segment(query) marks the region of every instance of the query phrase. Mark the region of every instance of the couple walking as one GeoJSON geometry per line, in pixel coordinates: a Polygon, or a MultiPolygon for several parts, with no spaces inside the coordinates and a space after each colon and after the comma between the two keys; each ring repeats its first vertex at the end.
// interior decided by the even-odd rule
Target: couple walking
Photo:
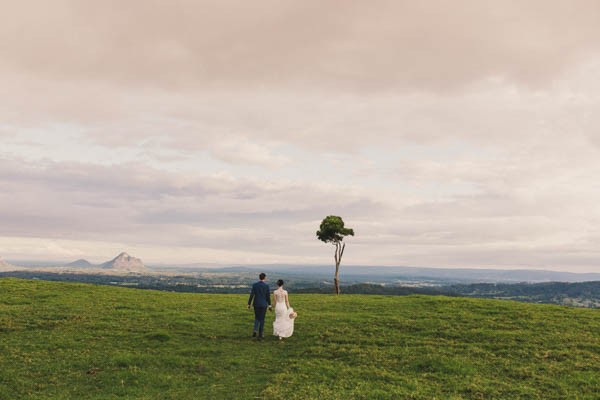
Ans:
{"type": "MultiPolygon", "coordinates": [[[[277,281],[278,289],[274,291],[273,296],[275,307],[275,320],[273,323],[273,335],[278,336],[280,340],[292,336],[294,328],[294,319],[297,315],[289,304],[288,293],[283,287],[285,283],[281,279],[277,281]]],[[[253,284],[248,303],[248,309],[253,304],[255,315],[253,338],[258,335],[259,339],[263,339],[264,323],[267,309],[272,312],[271,302],[270,289],[266,281],[266,274],[262,273],[259,276],[259,281],[253,284]]]]}

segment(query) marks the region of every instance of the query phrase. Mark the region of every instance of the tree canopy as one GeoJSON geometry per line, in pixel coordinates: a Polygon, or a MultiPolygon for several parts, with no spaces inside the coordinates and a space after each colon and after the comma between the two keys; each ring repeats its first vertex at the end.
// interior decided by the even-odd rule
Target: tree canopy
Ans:
{"type": "Polygon", "coordinates": [[[344,226],[344,222],[340,216],[334,216],[330,215],[323,219],[320,225],[320,229],[316,233],[318,239],[324,242],[329,243],[338,243],[342,241],[344,237],[349,235],[354,237],[354,232],[352,228],[347,228],[344,226]]]}

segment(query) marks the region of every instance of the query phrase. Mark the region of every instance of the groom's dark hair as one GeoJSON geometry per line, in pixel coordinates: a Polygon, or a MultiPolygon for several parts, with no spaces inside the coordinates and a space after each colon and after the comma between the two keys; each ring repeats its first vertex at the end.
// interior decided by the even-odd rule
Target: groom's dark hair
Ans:
{"type": "Polygon", "coordinates": [[[262,280],[264,280],[266,278],[266,274],[264,273],[260,273],[259,275],[259,279],[262,280]]]}

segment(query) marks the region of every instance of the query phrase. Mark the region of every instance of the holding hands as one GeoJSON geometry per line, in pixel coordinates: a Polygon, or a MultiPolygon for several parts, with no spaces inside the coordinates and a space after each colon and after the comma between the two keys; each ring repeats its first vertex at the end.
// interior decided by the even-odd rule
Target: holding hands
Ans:
{"type": "MultiPolygon", "coordinates": [[[[272,307],[270,304],[268,307],[269,312],[270,311],[272,311],[272,307]]],[[[247,309],[250,309],[251,305],[249,303],[247,306],[247,309]]]]}

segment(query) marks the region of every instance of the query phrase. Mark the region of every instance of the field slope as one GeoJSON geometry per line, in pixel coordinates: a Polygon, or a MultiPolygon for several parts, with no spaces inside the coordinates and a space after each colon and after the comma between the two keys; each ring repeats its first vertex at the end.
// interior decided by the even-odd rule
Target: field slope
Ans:
{"type": "MultiPolygon", "coordinates": [[[[250,338],[252,315],[245,307],[247,296],[171,293],[79,284],[0,278],[0,399],[258,399],[436,399],[596,399],[600,390],[600,311],[492,300],[419,296],[397,297],[348,295],[291,295],[292,305],[299,311],[295,335],[282,343],[269,336],[261,343],[250,338]]],[[[273,314],[267,315],[267,326],[272,322],[273,314]]]]}

